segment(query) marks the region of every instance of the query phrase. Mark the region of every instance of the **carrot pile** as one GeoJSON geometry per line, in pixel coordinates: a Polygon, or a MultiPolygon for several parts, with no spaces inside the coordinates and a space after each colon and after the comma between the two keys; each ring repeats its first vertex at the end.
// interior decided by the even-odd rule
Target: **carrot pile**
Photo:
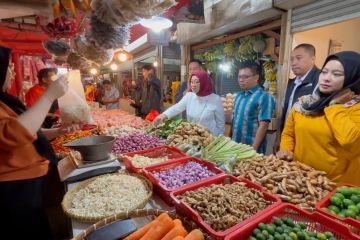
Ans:
{"type": "Polygon", "coordinates": [[[182,223],[181,220],[177,219],[173,220],[167,213],[163,213],[152,221],[128,236],[123,240],[204,240],[204,236],[201,231],[197,229],[192,231],[189,233],[187,232],[182,223]]]}

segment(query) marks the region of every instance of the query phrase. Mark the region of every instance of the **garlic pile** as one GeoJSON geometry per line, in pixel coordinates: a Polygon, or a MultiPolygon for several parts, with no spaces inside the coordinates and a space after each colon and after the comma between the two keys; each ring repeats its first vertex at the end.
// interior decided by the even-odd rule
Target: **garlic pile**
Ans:
{"type": "Polygon", "coordinates": [[[233,94],[230,93],[226,94],[226,97],[222,97],[223,104],[225,113],[233,113],[234,109],[234,103],[236,95],[237,94],[233,94]]]}

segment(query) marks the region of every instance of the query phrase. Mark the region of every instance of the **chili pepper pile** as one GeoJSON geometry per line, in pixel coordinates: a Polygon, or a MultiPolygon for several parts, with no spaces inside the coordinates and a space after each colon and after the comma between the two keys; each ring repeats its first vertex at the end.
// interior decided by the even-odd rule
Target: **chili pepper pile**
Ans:
{"type": "Polygon", "coordinates": [[[70,152],[70,148],[64,147],[62,145],[81,138],[92,136],[94,135],[91,131],[87,130],[79,130],[72,133],[65,134],[58,137],[51,142],[53,148],[56,153],[66,153],[70,152]]]}

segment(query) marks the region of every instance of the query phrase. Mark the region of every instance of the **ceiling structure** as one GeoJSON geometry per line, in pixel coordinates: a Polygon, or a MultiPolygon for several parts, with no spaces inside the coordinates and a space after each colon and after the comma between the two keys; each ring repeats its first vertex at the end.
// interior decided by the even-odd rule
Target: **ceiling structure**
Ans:
{"type": "MultiPolygon", "coordinates": [[[[35,24],[35,15],[52,16],[52,10],[50,0],[6,0],[0,2],[0,44],[10,47],[16,52],[31,54],[46,54],[46,52],[42,46],[43,41],[50,38],[44,33],[43,33],[40,27],[35,24]]],[[[129,43],[133,42],[142,36],[147,33],[147,29],[139,24],[137,24],[131,27],[129,43]]],[[[178,9],[187,4],[190,0],[177,0],[178,4],[167,11],[164,16],[171,17],[178,9]]],[[[77,14],[76,21],[79,25],[82,20],[84,14],[77,14]]],[[[88,19],[86,19],[86,24],[88,24],[88,19]]]]}

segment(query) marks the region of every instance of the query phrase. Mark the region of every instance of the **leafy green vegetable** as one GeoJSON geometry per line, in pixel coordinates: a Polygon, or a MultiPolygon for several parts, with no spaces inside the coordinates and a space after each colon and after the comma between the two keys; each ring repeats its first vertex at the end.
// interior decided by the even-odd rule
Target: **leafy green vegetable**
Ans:
{"type": "Polygon", "coordinates": [[[151,128],[147,129],[147,133],[166,139],[168,136],[174,132],[175,128],[179,126],[183,121],[181,118],[171,118],[173,119],[169,119],[160,124],[158,128],[151,128]]]}

